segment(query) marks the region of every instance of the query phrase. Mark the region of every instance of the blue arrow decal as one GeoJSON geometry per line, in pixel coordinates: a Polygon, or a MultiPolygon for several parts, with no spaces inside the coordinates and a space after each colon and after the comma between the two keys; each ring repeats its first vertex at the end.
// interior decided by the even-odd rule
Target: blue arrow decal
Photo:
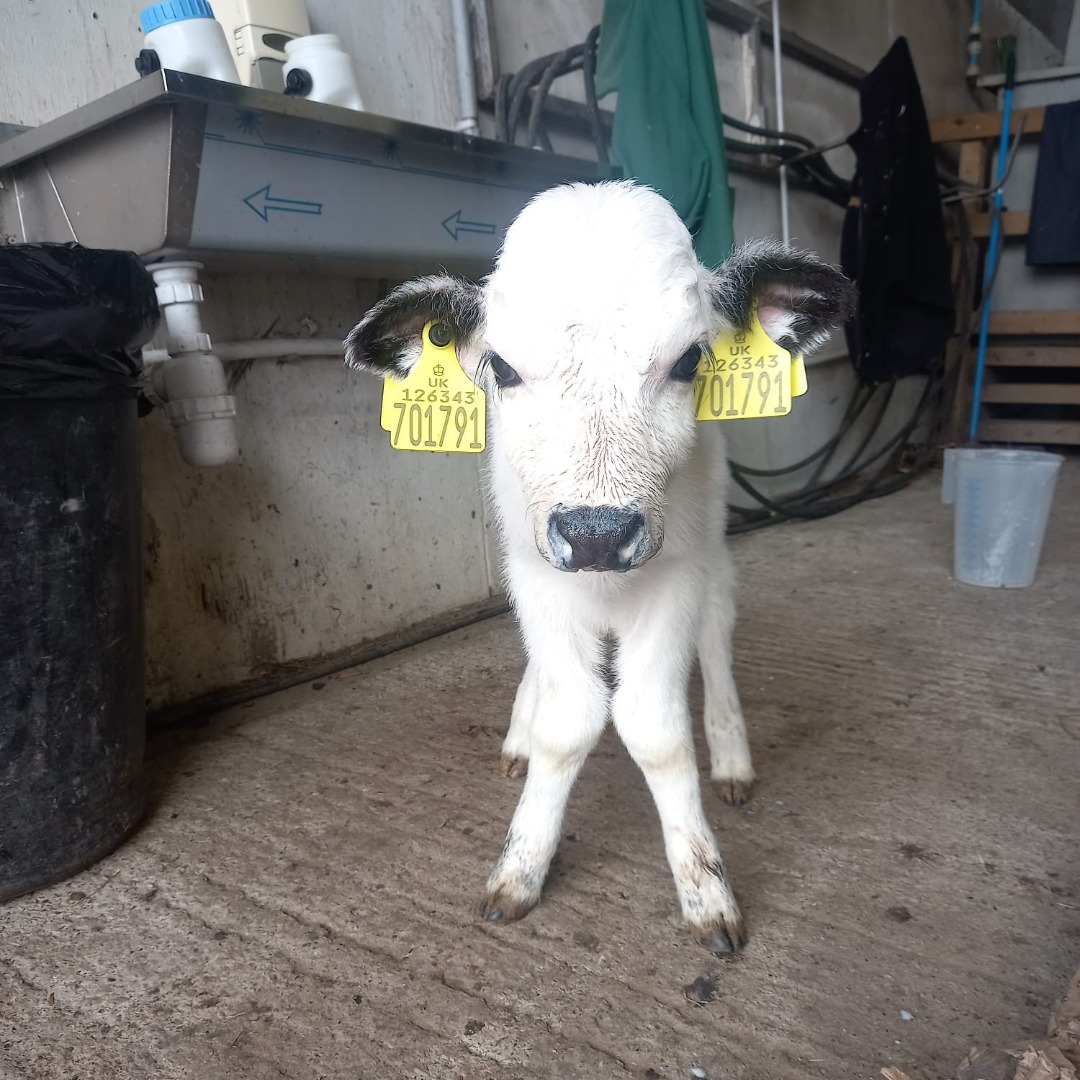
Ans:
{"type": "Polygon", "coordinates": [[[274,211],[314,215],[321,215],[323,203],[319,202],[283,198],[271,195],[271,185],[268,184],[241,200],[264,221],[268,221],[270,212],[274,211]]]}
{"type": "Polygon", "coordinates": [[[441,224],[456,242],[460,233],[465,232],[492,235],[496,233],[496,226],[490,223],[486,223],[466,221],[461,219],[461,211],[457,210],[444,220],[441,224]]]}

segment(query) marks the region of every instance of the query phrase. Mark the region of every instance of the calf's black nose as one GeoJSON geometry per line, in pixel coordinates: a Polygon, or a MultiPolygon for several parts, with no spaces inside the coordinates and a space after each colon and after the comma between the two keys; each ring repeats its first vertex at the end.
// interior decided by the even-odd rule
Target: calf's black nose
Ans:
{"type": "Polygon", "coordinates": [[[565,571],[590,570],[626,571],[640,564],[643,559],[646,539],[644,517],[639,511],[620,507],[567,507],[557,506],[550,515],[547,533],[556,566],[565,571]]]}

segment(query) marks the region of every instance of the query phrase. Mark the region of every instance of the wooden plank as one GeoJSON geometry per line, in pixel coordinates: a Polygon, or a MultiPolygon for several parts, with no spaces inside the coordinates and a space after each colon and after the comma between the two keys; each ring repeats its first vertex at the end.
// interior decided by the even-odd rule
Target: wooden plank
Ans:
{"type": "Polygon", "coordinates": [[[989,149],[986,142],[975,141],[964,143],[960,148],[957,176],[964,183],[980,188],[988,186],[988,170],[989,149]]]}
{"type": "Polygon", "coordinates": [[[1080,334],[1080,310],[1060,310],[1056,311],[995,311],[991,312],[989,332],[994,335],[1063,335],[1080,334]]]}
{"type": "MultiPolygon", "coordinates": [[[[1001,112],[987,112],[935,118],[929,121],[931,140],[936,143],[959,142],[998,138],[1001,132],[1001,112]]],[[[1010,135],[1015,135],[1023,121],[1023,134],[1028,135],[1038,134],[1043,130],[1045,119],[1045,107],[1013,109],[1010,135]]]]}
{"type": "MultiPolygon", "coordinates": [[[[984,141],[972,141],[961,144],[960,148],[957,174],[960,181],[977,189],[984,189],[988,186],[989,170],[989,144],[984,141]]],[[[984,196],[964,202],[970,214],[985,210],[988,201],[984,196]]]]}
{"type": "Polygon", "coordinates": [[[1080,405],[1080,384],[1028,383],[1000,382],[983,386],[982,401],[986,403],[1029,404],[1057,404],[1080,405]]]}
{"type": "Polygon", "coordinates": [[[986,362],[988,366],[1067,368],[1080,367],[1080,347],[1060,346],[1000,346],[992,345],[987,349],[986,362]]]}
{"type": "Polygon", "coordinates": [[[1080,445],[1080,421],[1013,420],[985,419],[979,425],[979,437],[981,441],[1027,444],[1063,445],[1080,445]]]}
{"type": "MultiPolygon", "coordinates": [[[[1031,215],[1029,211],[1002,211],[1002,234],[1007,237],[1026,236],[1029,231],[1031,215]]],[[[974,238],[987,238],[990,234],[993,214],[987,212],[969,213],[969,219],[971,234],[974,238]]]]}

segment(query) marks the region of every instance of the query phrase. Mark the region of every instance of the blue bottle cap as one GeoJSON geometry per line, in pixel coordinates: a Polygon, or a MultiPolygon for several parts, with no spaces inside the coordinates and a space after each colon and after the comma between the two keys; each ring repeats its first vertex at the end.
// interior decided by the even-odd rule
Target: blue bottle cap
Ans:
{"type": "Polygon", "coordinates": [[[213,11],[207,0],[164,0],[145,8],[140,12],[140,25],[143,33],[147,34],[163,25],[198,18],[214,18],[213,11]]]}

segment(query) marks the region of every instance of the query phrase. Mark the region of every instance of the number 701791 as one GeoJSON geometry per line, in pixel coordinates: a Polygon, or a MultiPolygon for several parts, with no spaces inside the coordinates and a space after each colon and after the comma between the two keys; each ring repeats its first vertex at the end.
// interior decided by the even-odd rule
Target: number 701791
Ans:
{"type": "Polygon", "coordinates": [[[480,438],[478,409],[447,405],[423,405],[398,401],[393,403],[397,418],[392,434],[391,443],[394,448],[425,449],[434,451],[450,449],[478,451],[484,447],[480,438]],[[464,448],[466,436],[472,436],[464,448]]]}
{"type": "Polygon", "coordinates": [[[791,408],[790,381],[782,366],[772,370],[748,370],[706,373],[697,375],[694,382],[695,412],[698,419],[709,420],[764,417],[787,414],[791,408]]]}

